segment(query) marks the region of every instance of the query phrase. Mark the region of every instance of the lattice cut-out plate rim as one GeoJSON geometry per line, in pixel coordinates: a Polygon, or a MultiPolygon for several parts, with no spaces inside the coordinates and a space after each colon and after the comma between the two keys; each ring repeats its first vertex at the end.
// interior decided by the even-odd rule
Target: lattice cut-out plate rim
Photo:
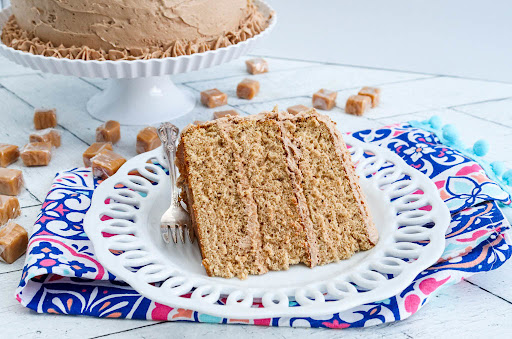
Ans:
{"type": "MultiPolygon", "coordinates": [[[[370,207],[378,226],[385,219],[392,223],[392,233],[380,231],[380,240],[375,248],[341,262],[330,264],[312,269],[325,274],[308,274],[311,269],[304,267],[297,269],[309,276],[319,276],[308,283],[290,287],[288,276],[293,274],[295,265],[288,271],[272,272],[254,278],[250,276],[245,283],[237,279],[209,278],[201,267],[198,272],[188,272],[180,262],[185,257],[171,257],[172,264],[166,261],[169,257],[168,246],[184,246],[183,253],[200,253],[196,245],[165,245],[159,234],[158,225],[159,215],[152,215],[156,205],[160,204],[158,213],[163,213],[170,199],[168,177],[161,168],[147,163],[151,159],[158,159],[158,163],[164,163],[161,148],[140,155],[128,161],[116,174],[99,185],[94,194],[91,206],[84,220],[84,228],[93,245],[96,256],[106,269],[127,283],[142,295],[154,301],[171,307],[188,309],[219,317],[242,319],[255,319],[277,317],[320,316],[341,312],[366,303],[381,301],[398,294],[410,285],[418,274],[435,263],[443,253],[445,246],[445,233],[451,220],[449,210],[440,197],[436,186],[426,175],[409,166],[395,153],[378,146],[361,142],[348,134],[344,139],[350,149],[363,190],[373,202],[370,207]],[[143,194],[132,194],[116,188],[121,183],[145,192],[143,194]],[[103,232],[109,233],[126,226],[119,236],[103,237],[103,232]],[[157,183],[152,185],[147,179],[127,174],[135,170],[157,183]],[[119,197],[116,204],[105,204],[106,198],[119,197]],[[422,246],[413,243],[424,239],[429,238],[429,244],[422,246]],[[109,249],[126,249],[122,255],[115,255],[109,249]],[[272,287],[265,287],[265,277],[273,278],[272,287]],[[109,221],[100,221],[101,216],[107,214],[115,217],[109,221]],[[276,282],[282,281],[282,286],[275,286],[276,274],[282,275],[276,282]],[[331,269],[335,277],[323,281],[331,269]],[[391,164],[393,169],[378,171],[376,170],[391,164]],[[411,180],[398,180],[405,173],[411,180]],[[391,207],[395,213],[382,214],[391,207]],[[109,227],[119,219],[119,227],[109,227]],[[416,258],[406,263],[402,260],[409,257],[416,258]],[[122,191],[126,193],[124,197],[115,196],[122,191]],[[408,225],[399,231],[398,224],[408,225]],[[261,303],[260,307],[254,307],[253,302],[261,303]],[[405,212],[397,215],[397,208],[405,212]],[[430,223],[428,228],[418,225],[430,223]],[[392,199],[393,194],[398,195],[399,199],[392,199]],[[343,265],[342,274],[337,265],[343,265]],[[386,274],[397,274],[391,278],[386,274]],[[155,281],[166,282],[155,285],[155,281]]],[[[169,249],[180,251],[178,247],[169,249]]]]}

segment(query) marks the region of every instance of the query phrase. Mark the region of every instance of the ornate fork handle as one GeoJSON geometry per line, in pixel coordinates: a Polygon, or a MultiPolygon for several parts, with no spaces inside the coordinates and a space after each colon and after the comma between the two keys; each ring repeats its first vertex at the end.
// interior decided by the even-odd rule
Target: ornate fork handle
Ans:
{"type": "Polygon", "coordinates": [[[169,176],[171,181],[172,197],[172,201],[173,205],[177,206],[179,204],[178,200],[178,196],[176,184],[177,178],[175,162],[176,152],[177,149],[176,144],[179,134],[179,130],[176,126],[169,122],[164,122],[166,123],[162,123],[158,129],[158,134],[163,146],[164,151],[167,157],[169,166],[169,176]]]}

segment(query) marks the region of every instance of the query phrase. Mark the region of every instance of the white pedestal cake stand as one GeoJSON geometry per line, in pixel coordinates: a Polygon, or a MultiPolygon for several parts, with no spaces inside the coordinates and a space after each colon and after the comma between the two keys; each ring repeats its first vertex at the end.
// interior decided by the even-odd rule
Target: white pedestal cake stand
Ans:
{"type": "MultiPolygon", "coordinates": [[[[267,29],[256,36],[240,43],[216,50],[184,56],[160,59],[125,61],[95,61],[73,60],[42,56],[16,50],[0,42],[0,54],[23,66],[49,73],[81,77],[111,79],[107,89],[92,97],[87,104],[87,110],[92,116],[101,121],[116,120],[125,125],[147,125],[173,119],[186,114],[194,108],[196,101],[196,95],[179,89],[172,81],[169,75],[188,72],[211,67],[231,61],[249,53],[254,46],[272,31],[276,23],[276,17],[274,14],[267,29]]],[[[12,13],[9,7],[0,12],[0,28],[4,25],[12,13]]],[[[263,0],[255,0],[256,5],[266,14],[273,10],[263,0]]]]}

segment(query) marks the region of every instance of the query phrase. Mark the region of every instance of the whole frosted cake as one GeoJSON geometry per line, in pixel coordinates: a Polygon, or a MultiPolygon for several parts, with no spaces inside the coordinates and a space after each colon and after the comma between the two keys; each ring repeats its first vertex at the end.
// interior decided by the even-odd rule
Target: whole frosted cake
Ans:
{"type": "Polygon", "coordinates": [[[322,265],[351,257],[355,252],[372,248],[379,238],[373,223],[347,148],[334,123],[327,117],[312,110],[293,115],[275,111],[248,117],[228,117],[190,127],[183,131],[178,148],[177,163],[180,173],[179,184],[190,213],[203,258],[202,262],[208,275],[229,278],[234,276],[244,278],[251,274],[262,274],[272,270],[287,270],[290,265],[303,263],[310,267],[322,265]]]}
{"type": "Polygon", "coordinates": [[[13,15],[2,30],[2,41],[7,45],[23,51],[41,55],[77,59],[115,60],[170,57],[184,55],[216,49],[243,41],[259,33],[266,28],[270,16],[262,14],[250,0],[103,0],[11,0],[13,15]]]}

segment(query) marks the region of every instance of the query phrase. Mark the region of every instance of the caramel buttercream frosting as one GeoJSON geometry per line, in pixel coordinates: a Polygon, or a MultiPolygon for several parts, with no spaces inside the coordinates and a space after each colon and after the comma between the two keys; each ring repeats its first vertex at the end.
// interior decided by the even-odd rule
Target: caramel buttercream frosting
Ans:
{"type": "Polygon", "coordinates": [[[3,43],[17,50],[50,57],[89,60],[131,60],[174,57],[209,51],[235,44],[248,39],[262,32],[268,25],[271,14],[265,15],[249,0],[219,0],[215,1],[195,0],[126,0],[121,2],[114,0],[77,1],[61,0],[11,0],[13,15],[3,27],[1,38],[3,43]]]}

